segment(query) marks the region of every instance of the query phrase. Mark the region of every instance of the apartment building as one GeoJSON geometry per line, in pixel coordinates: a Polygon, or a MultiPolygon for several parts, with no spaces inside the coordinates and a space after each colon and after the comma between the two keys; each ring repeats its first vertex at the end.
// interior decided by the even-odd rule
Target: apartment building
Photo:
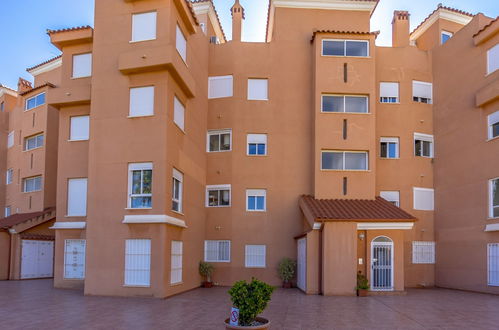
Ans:
{"type": "MultiPolygon", "coordinates": [[[[231,9],[233,40],[227,40],[211,0],[113,0],[96,2],[94,26],[47,31],[52,43],[62,52],[62,56],[44,63],[34,71],[35,87],[18,92],[23,99],[45,91],[48,113],[58,112],[50,133],[57,137],[57,165],[44,161],[45,171],[51,171],[51,190],[55,219],[49,230],[55,232],[54,286],[63,288],[84,287],[85,294],[166,297],[200,286],[197,268],[200,260],[215,264],[214,281],[221,286],[254,276],[278,286],[276,267],[283,256],[298,259],[297,287],[309,294],[353,295],[358,271],[368,276],[373,294],[385,291],[403,292],[406,287],[444,286],[496,293],[499,285],[499,238],[495,222],[497,159],[497,103],[498,23],[490,18],[440,6],[410,33],[408,11],[395,11],[393,16],[392,47],[375,46],[377,33],[370,30],[370,18],[378,1],[329,0],[323,1],[269,0],[266,42],[250,44],[241,40],[245,10],[237,0],[231,9]],[[456,138],[465,141],[466,162],[457,151],[456,138]],[[487,159],[487,170],[469,171],[487,159]],[[455,53],[467,54],[457,59],[455,53]]],[[[37,206],[42,213],[49,202],[37,206]]]]}

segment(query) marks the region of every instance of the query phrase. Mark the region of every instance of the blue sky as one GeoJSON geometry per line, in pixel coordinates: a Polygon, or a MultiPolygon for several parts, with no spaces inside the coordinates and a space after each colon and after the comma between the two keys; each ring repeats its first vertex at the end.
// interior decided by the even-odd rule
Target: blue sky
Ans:
{"type": "MultiPolygon", "coordinates": [[[[0,51],[0,83],[15,88],[19,76],[31,80],[30,76],[25,69],[59,54],[58,50],[50,44],[45,29],[56,29],[84,25],[93,25],[94,0],[2,0],[2,9],[0,13],[0,31],[3,31],[0,38],[0,43],[3,47],[0,51]]],[[[492,17],[499,15],[499,2],[495,0],[422,0],[418,1],[410,0],[381,0],[372,18],[371,25],[371,31],[380,30],[381,33],[377,40],[378,45],[387,46],[391,45],[391,22],[393,10],[408,10],[411,14],[411,29],[415,27],[442,2],[446,6],[453,7],[475,13],[481,12],[492,17]]],[[[249,41],[264,41],[268,0],[240,0],[246,12],[243,39],[249,41]]],[[[231,17],[229,9],[233,5],[233,0],[214,0],[218,12],[227,36],[231,37],[231,17]]]]}

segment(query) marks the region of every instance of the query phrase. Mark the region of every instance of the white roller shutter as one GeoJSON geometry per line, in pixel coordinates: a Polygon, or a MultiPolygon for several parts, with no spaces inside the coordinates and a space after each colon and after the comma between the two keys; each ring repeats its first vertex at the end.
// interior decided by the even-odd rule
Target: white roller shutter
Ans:
{"type": "Polygon", "coordinates": [[[219,76],[209,77],[208,86],[208,98],[211,99],[216,98],[233,97],[233,78],[232,74],[227,76],[219,76]]]}
{"type": "Polygon", "coordinates": [[[424,188],[420,188],[414,187],[413,189],[414,209],[416,210],[433,211],[434,209],[434,190],[432,189],[424,188]]]}
{"type": "Polygon", "coordinates": [[[182,31],[178,25],[176,27],[176,48],[180,55],[184,61],[185,62],[187,62],[187,42],[182,31]]]}
{"type": "Polygon", "coordinates": [[[79,178],[75,179],[68,179],[68,205],[67,216],[86,216],[87,202],[87,178],[79,178]]]}
{"type": "Polygon", "coordinates": [[[395,82],[381,82],[380,85],[380,97],[394,97],[398,98],[399,96],[399,83],[395,82]]]}
{"type": "Polygon", "coordinates": [[[248,79],[248,100],[268,100],[268,79],[248,79]]]}
{"type": "Polygon", "coordinates": [[[73,141],[88,140],[89,138],[89,116],[75,116],[70,118],[70,140],[73,141]]]}
{"type": "Polygon", "coordinates": [[[499,69],[499,44],[496,44],[496,45],[487,51],[487,73],[489,74],[499,69]]]}
{"type": "Polygon", "coordinates": [[[432,99],[432,83],[417,81],[413,81],[413,97],[418,97],[432,99]]]}
{"type": "Polygon", "coordinates": [[[247,137],[247,142],[248,144],[253,143],[262,144],[266,144],[267,142],[267,134],[248,134],[247,137]]]}
{"type": "Polygon", "coordinates": [[[182,283],[182,273],[183,245],[183,241],[171,241],[171,276],[170,283],[173,284],[182,283]]]}
{"type": "Polygon", "coordinates": [[[154,86],[148,86],[146,87],[139,87],[130,89],[130,104],[129,115],[130,117],[147,116],[154,114],[154,86]]]}
{"type": "Polygon", "coordinates": [[[185,129],[185,108],[183,104],[181,103],[177,97],[174,97],[174,121],[177,126],[183,130],[185,129]]]}
{"type": "Polygon", "coordinates": [[[92,68],[92,53],[88,53],[86,54],[73,55],[73,70],[72,77],[75,78],[87,77],[91,76],[92,68]]]}
{"type": "Polygon", "coordinates": [[[145,13],[136,14],[132,15],[132,41],[142,41],[147,40],[156,39],[156,28],[157,12],[149,12],[145,13]]]}

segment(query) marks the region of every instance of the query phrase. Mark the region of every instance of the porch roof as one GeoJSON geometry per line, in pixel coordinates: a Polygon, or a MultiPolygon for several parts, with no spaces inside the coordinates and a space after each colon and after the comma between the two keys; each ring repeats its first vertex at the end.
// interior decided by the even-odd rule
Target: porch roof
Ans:
{"type": "Polygon", "coordinates": [[[53,217],[50,217],[51,213],[55,211],[55,207],[51,207],[39,212],[26,213],[22,213],[14,214],[6,218],[0,219],[0,229],[7,229],[20,224],[31,220],[35,220],[40,217],[44,218],[48,217],[47,221],[53,219],[55,216],[55,212],[53,217]]]}

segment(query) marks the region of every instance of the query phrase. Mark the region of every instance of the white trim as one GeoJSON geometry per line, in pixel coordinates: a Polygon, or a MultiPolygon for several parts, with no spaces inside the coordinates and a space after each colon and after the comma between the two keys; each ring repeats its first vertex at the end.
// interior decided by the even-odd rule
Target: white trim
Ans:
{"type": "Polygon", "coordinates": [[[232,151],[232,129],[222,129],[220,130],[208,130],[207,133],[206,150],[208,153],[219,152],[225,152],[232,151]],[[219,136],[224,134],[229,134],[229,140],[230,148],[227,150],[220,150],[220,144],[219,146],[219,150],[217,151],[211,151],[210,148],[210,137],[213,135],[217,135],[219,136]]]}
{"type": "Polygon", "coordinates": [[[231,184],[222,184],[220,185],[208,185],[206,186],[205,195],[205,207],[215,208],[220,207],[231,207],[232,199],[232,197],[231,184]],[[212,191],[222,191],[224,190],[228,190],[229,192],[229,204],[227,205],[222,205],[210,206],[209,203],[209,192],[212,191]]]}
{"type": "Polygon", "coordinates": [[[58,59],[51,61],[36,68],[32,69],[28,71],[27,72],[36,77],[37,75],[54,70],[62,65],[62,57],[58,58],[58,59]]]}
{"type": "Polygon", "coordinates": [[[179,227],[184,228],[188,228],[184,220],[183,220],[166,215],[125,215],[121,223],[128,224],[168,224],[179,227]]]}
{"type": "Polygon", "coordinates": [[[315,230],[320,230],[322,227],[322,223],[320,222],[314,222],[312,229],[315,230]]]}
{"type": "Polygon", "coordinates": [[[85,229],[86,227],[86,222],[62,222],[56,221],[53,226],[48,229],[85,229]]]}
{"type": "Polygon", "coordinates": [[[448,40],[453,37],[453,33],[448,31],[442,30],[441,29],[440,40],[440,44],[441,44],[445,43],[442,40],[442,36],[445,35],[449,37],[449,39],[448,40]]]}
{"type": "Polygon", "coordinates": [[[265,189],[246,189],[246,211],[249,212],[266,212],[267,210],[267,190],[265,189]],[[255,209],[249,209],[249,197],[263,197],[263,209],[256,209],[257,205],[255,203],[255,209]]]}
{"type": "Polygon", "coordinates": [[[370,56],[370,41],[365,39],[322,39],[321,42],[321,56],[330,57],[345,57],[364,58],[369,58],[370,56]],[[344,55],[328,55],[324,54],[324,42],[326,41],[336,41],[343,42],[344,44],[344,55]],[[367,52],[366,56],[361,56],[347,55],[346,43],[348,41],[353,42],[366,43],[367,45],[367,49],[366,47],[367,52]]]}
{"type": "Polygon", "coordinates": [[[492,224],[487,224],[484,231],[486,232],[499,231],[499,223],[496,223],[492,224]]]}
{"type": "Polygon", "coordinates": [[[429,28],[439,19],[443,19],[449,21],[459,24],[464,25],[468,24],[472,19],[470,16],[454,12],[455,11],[450,11],[444,8],[438,8],[438,10],[436,11],[422,24],[410,34],[410,41],[413,41],[417,39],[429,28]]]}
{"type": "Polygon", "coordinates": [[[0,97],[1,97],[5,94],[12,95],[10,96],[16,97],[18,96],[17,92],[9,88],[4,86],[0,86],[0,97]]]}
{"type": "Polygon", "coordinates": [[[332,114],[338,113],[343,114],[370,114],[369,107],[369,97],[368,95],[364,95],[342,94],[338,94],[322,93],[321,96],[321,113],[332,114]],[[366,99],[366,112],[354,112],[346,111],[346,97],[358,98],[362,98],[366,99]],[[324,99],[325,96],[336,97],[342,97],[343,99],[343,111],[339,112],[340,111],[324,111],[323,107],[324,99]]]}
{"type": "Polygon", "coordinates": [[[287,8],[314,9],[337,10],[362,11],[367,11],[372,12],[375,8],[377,3],[372,1],[365,1],[343,0],[272,0],[272,6],[276,7],[287,8]]]}
{"type": "Polygon", "coordinates": [[[192,6],[196,16],[204,14],[207,14],[210,21],[215,32],[215,34],[218,38],[220,40],[226,41],[224,35],[223,30],[217,17],[216,11],[211,2],[199,2],[201,3],[191,2],[192,6]]]}
{"type": "MultiPolygon", "coordinates": [[[[204,243],[204,261],[207,262],[211,262],[230,263],[231,261],[231,240],[205,240],[204,243]],[[224,242],[228,242],[228,259],[224,260],[209,260],[207,257],[207,243],[209,242],[218,242],[216,243],[224,242]]],[[[217,251],[219,251],[219,245],[217,245],[217,251]]]]}
{"type": "Polygon", "coordinates": [[[371,279],[374,279],[374,263],[373,259],[374,245],[383,246],[390,246],[390,255],[391,259],[390,264],[391,268],[390,269],[391,273],[390,278],[390,288],[379,288],[377,289],[373,287],[374,283],[374,280],[371,281],[370,290],[375,291],[393,291],[395,282],[394,277],[394,267],[395,269],[394,260],[394,244],[393,240],[389,237],[384,235],[380,235],[372,239],[371,242],[370,265],[371,263],[371,279]],[[390,242],[373,242],[380,237],[384,237],[390,240],[390,242]]]}
{"type": "Polygon", "coordinates": [[[499,177],[488,180],[490,181],[489,182],[489,194],[488,198],[489,214],[489,218],[493,219],[498,217],[494,217],[494,213],[493,196],[493,182],[497,180],[499,180],[499,177]]]}
{"type": "Polygon", "coordinates": [[[342,150],[321,150],[321,171],[359,171],[364,172],[369,171],[369,155],[368,151],[362,151],[342,150]],[[345,168],[346,160],[345,154],[347,153],[358,153],[365,154],[366,156],[366,168],[364,169],[347,169],[345,168]],[[334,153],[341,154],[343,155],[342,164],[342,168],[340,169],[333,169],[323,168],[323,158],[322,158],[324,153],[334,153]]]}
{"type": "Polygon", "coordinates": [[[378,230],[382,229],[405,230],[409,230],[413,228],[414,224],[413,222],[358,222],[357,225],[357,230],[378,230]]]}

